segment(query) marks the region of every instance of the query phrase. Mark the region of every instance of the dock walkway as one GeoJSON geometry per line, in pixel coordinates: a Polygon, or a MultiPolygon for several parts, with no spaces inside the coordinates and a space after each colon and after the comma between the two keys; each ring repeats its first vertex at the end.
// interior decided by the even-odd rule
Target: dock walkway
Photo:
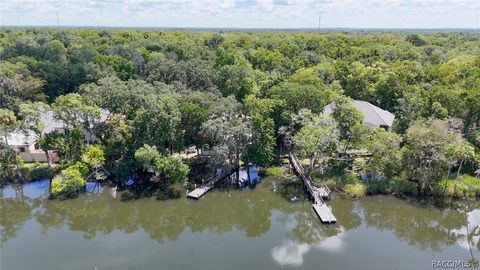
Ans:
{"type": "Polygon", "coordinates": [[[324,202],[324,199],[330,198],[330,190],[327,185],[323,185],[319,187],[316,187],[312,185],[310,177],[306,173],[295,154],[291,153],[289,155],[290,161],[294,169],[299,176],[303,182],[305,187],[312,198],[313,202],[313,208],[320,219],[322,223],[335,223],[336,219],[332,212],[330,207],[324,202]]]}
{"type": "Polygon", "coordinates": [[[206,183],[198,187],[194,190],[187,194],[187,197],[192,199],[196,199],[197,200],[204,195],[209,191],[214,188],[215,184],[221,180],[231,175],[231,173],[221,173],[221,174],[213,176],[213,177],[206,181],[206,183]]]}

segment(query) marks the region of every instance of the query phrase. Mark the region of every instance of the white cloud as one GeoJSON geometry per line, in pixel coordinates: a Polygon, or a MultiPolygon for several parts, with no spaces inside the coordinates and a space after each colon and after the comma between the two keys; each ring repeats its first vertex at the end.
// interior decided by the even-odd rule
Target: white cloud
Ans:
{"type": "MultiPolygon", "coordinates": [[[[468,235],[468,231],[466,226],[463,226],[463,227],[457,230],[452,230],[452,233],[458,235],[460,239],[456,241],[458,245],[466,250],[470,250],[470,245],[473,247],[477,246],[480,241],[480,236],[476,235],[477,236],[472,236],[469,244],[468,235]]],[[[468,227],[471,233],[473,229],[473,228],[478,227],[480,226],[480,209],[476,209],[468,213],[467,212],[468,227]]]]}
{"type": "Polygon", "coordinates": [[[309,245],[310,244],[298,244],[291,240],[287,240],[282,243],[282,245],[273,248],[271,254],[274,261],[283,266],[299,266],[303,265],[303,258],[309,251],[314,250],[322,250],[328,252],[334,253],[342,251],[345,247],[345,229],[341,226],[339,233],[333,236],[323,237],[322,240],[317,243],[309,245]]]}
{"type": "Polygon", "coordinates": [[[480,1],[474,0],[1,0],[0,5],[0,14],[4,23],[9,24],[27,24],[40,25],[55,22],[55,13],[59,13],[65,25],[100,25],[108,20],[112,25],[125,26],[136,26],[140,25],[153,26],[240,27],[316,27],[319,12],[325,13],[322,24],[328,27],[442,27],[480,27],[480,19],[477,13],[480,8],[480,1]]]}

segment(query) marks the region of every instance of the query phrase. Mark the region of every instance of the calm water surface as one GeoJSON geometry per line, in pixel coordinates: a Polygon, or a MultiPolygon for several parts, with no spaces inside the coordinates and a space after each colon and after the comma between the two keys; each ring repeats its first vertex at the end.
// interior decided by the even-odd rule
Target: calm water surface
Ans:
{"type": "Polygon", "coordinates": [[[69,201],[47,200],[48,181],[33,183],[22,186],[9,186],[0,191],[1,219],[1,270],[42,269],[285,269],[431,269],[432,260],[466,260],[480,257],[480,213],[479,204],[474,202],[464,203],[448,209],[440,209],[398,199],[392,196],[377,196],[355,201],[336,196],[329,202],[339,222],[334,225],[322,225],[312,211],[310,202],[302,200],[296,203],[290,202],[291,188],[283,179],[266,178],[253,189],[222,191],[213,191],[198,201],[184,199],[165,201],[158,201],[152,198],[123,202],[112,197],[112,189],[105,188],[96,193],[87,193],[69,201]]]}

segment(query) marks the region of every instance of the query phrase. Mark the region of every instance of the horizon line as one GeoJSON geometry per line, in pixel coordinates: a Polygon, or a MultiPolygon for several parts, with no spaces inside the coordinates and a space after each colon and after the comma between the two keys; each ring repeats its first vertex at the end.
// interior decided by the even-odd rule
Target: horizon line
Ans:
{"type": "Polygon", "coordinates": [[[301,31],[319,31],[317,32],[336,30],[349,30],[360,31],[364,30],[379,31],[385,30],[402,31],[453,31],[453,32],[457,31],[480,32],[480,28],[476,27],[435,27],[413,28],[391,27],[348,27],[338,26],[315,28],[317,27],[291,27],[287,28],[283,27],[275,28],[277,27],[235,27],[213,26],[198,27],[192,26],[193,27],[187,26],[122,26],[100,25],[96,26],[88,25],[59,25],[61,26],[53,25],[15,25],[0,25],[0,29],[3,28],[60,28],[101,28],[124,29],[154,29],[177,30],[268,30],[301,31]]]}

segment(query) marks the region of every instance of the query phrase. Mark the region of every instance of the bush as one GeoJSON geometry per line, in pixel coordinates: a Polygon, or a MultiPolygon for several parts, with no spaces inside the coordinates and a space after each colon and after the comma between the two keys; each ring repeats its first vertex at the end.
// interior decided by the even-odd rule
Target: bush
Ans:
{"type": "Polygon", "coordinates": [[[392,185],[393,185],[391,180],[370,180],[366,182],[367,186],[367,192],[370,194],[390,194],[392,191],[392,185]]]}
{"type": "Polygon", "coordinates": [[[135,198],[135,194],[131,191],[130,190],[127,190],[123,191],[120,195],[120,200],[122,201],[126,201],[131,200],[135,198]]]}
{"type": "Polygon", "coordinates": [[[272,176],[279,177],[283,176],[284,171],[282,167],[270,167],[266,169],[267,173],[267,175],[272,176]]]}
{"type": "Polygon", "coordinates": [[[82,176],[82,177],[86,178],[87,177],[89,173],[89,169],[84,163],[80,162],[77,162],[73,165],[69,166],[71,167],[67,167],[74,170],[77,170],[82,176]]]}
{"type": "Polygon", "coordinates": [[[348,195],[353,198],[360,198],[366,195],[367,187],[365,184],[359,183],[355,183],[357,184],[349,184],[345,185],[344,190],[344,192],[348,195]]]}
{"type": "Polygon", "coordinates": [[[392,184],[392,191],[393,193],[409,195],[415,195],[416,193],[416,184],[406,180],[396,179],[391,182],[392,184]]]}
{"type": "Polygon", "coordinates": [[[463,186],[458,180],[458,182],[454,179],[441,179],[434,187],[432,191],[432,195],[438,196],[457,197],[462,197],[464,190],[463,186]]]}
{"type": "Polygon", "coordinates": [[[86,183],[85,177],[83,173],[82,174],[83,167],[77,163],[77,164],[71,166],[64,170],[52,180],[51,188],[51,192],[50,196],[53,198],[62,197],[71,197],[75,195],[79,192],[85,189],[86,183]]]}
{"type": "Polygon", "coordinates": [[[341,183],[342,185],[355,184],[359,182],[359,176],[353,173],[349,172],[344,174],[340,177],[341,183]]]}
{"type": "Polygon", "coordinates": [[[49,179],[54,177],[55,172],[53,168],[48,166],[48,164],[40,163],[29,163],[27,164],[23,164],[21,167],[21,172],[23,176],[25,181],[29,182],[30,181],[34,181],[44,179],[49,179]]]}
{"type": "Polygon", "coordinates": [[[480,179],[465,174],[462,178],[458,180],[454,179],[443,179],[439,181],[437,185],[433,188],[432,195],[443,196],[459,198],[464,197],[480,197],[480,179]]]}
{"type": "Polygon", "coordinates": [[[465,175],[463,176],[462,177],[462,181],[467,188],[468,194],[471,197],[477,196],[475,197],[480,197],[480,178],[477,178],[469,175],[465,175]]]}
{"type": "Polygon", "coordinates": [[[175,184],[170,186],[167,189],[167,194],[168,198],[173,199],[177,199],[182,197],[185,191],[182,185],[175,184]]]}
{"type": "Polygon", "coordinates": [[[105,155],[104,150],[101,146],[97,145],[92,145],[94,146],[89,146],[86,152],[81,156],[82,162],[89,166],[91,168],[95,168],[96,166],[103,165],[105,161],[105,155]]]}
{"type": "Polygon", "coordinates": [[[314,182],[322,182],[328,185],[330,188],[338,190],[343,190],[346,184],[354,184],[359,183],[359,176],[351,172],[346,172],[343,170],[330,169],[322,173],[316,170],[310,172],[310,176],[312,177],[314,182]]]}

